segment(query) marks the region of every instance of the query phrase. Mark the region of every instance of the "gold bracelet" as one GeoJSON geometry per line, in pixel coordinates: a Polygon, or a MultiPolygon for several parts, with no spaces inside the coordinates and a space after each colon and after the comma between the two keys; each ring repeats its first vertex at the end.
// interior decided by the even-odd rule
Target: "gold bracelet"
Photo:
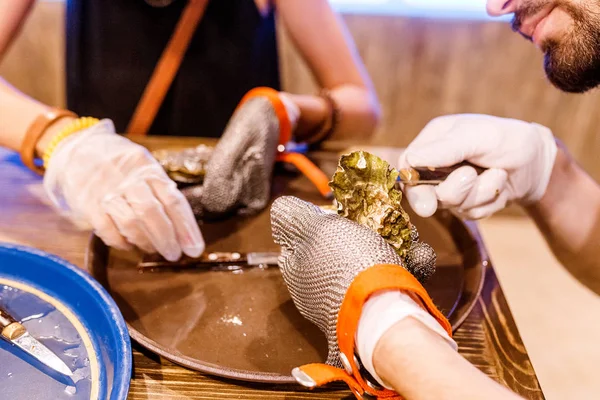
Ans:
{"type": "Polygon", "coordinates": [[[80,117],[67,125],[56,135],[52,139],[44,152],[43,157],[44,168],[47,168],[50,159],[56,148],[60,142],[69,136],[79,131],[90,127],[98,123],[99,119],[94,118],[90,117],[80,117]]]}

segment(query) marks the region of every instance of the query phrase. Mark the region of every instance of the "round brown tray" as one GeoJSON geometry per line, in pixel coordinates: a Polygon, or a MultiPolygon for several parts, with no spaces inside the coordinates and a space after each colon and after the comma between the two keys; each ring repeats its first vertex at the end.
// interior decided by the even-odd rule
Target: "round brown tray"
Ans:
{"type": "MultiPolygon", "coordinates": [[[[299,314],[288,294],[278,268],[247,268],[237,272],[206,270],[161,271],[139,273],[136,266],[142,257],[137,253],[117,251],[106,247],[100,239],[93,235],[88,248],[85,265],[88,271],[111,293],[127,322],[131,337],[144,347],[180,365],[213,375],[247,381],[290,384],[295,382],[290,373],[295,366],[326,360],[327,346],[323,334],[299,314]]],[[[411,214],[411,219],[417,227],[422,239],[432,245],[438,255],[438,270],[425,286],[436,304],[449,319],[454,330],[459,327],[473,307],[482,287],[487,256],[475,225],[463,223],[449,213],[441,212],[435,218],[421,219],[411,214]]],[[[262,214],[248,218],[234,217],[226,221],[203,224],[202,229],[207,245],[207,251],[278,251],[278,247],[272,242],[269,213],[267,208],[262,214]]],[[[304,178],[280,170],[274,181],[275,193],[293,195],[318,204],[326,204],[304,178]]],[[[334,168],[338,156],[320,158],[320,166],[326,171],[334,168]]]]}

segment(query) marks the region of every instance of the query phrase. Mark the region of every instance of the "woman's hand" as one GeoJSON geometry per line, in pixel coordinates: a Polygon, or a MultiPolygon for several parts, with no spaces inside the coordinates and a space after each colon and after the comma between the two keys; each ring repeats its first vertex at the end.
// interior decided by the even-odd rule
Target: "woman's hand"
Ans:
{"type": "Polygon", "coordinates": [[[168,260],[175,261],[184,253],[191,257],[197,257],[204,251],[205,243],[188,202],[160,165],[145,148],[115,133],[114,124],[109,120],[102,120],[98,124],[74,134],[63,140],[51,155],[44,178],[44,186],[55,207],[63,210],[71,217],[87,222],[98,236],[108,245],[120,249],[129,249],[135,246],[149,253],[159,253],[168,260]]]}

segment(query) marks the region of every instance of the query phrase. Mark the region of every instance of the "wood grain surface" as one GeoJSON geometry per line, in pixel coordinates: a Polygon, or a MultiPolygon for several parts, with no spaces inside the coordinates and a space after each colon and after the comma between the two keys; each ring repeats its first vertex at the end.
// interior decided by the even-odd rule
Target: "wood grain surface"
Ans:
{"type": "MultiPolygon", "coordinates": [[[[83,266],[85,250],[89,239],[89,231],[78,228],[51,209],[43,192],[41,178],[23,167],[17,154],[0,149],[0,241],[32,246],[57,255],[79,266],[83,266]]],[[[492,266],[488,265],[484,290],[474,309],[455,336],[461,354],[486,374],[528,399],[544,399],[543,394],[503,293],[492,266]]],[[[149,399],[351,399],[351,393],[342,387],[311,392],[295,387],[286,387],[258,384],[246,384],[208,376],[175,365],[140,348],[134,344],[134,368],[129,397],[136,400],[149,399]]],[[[154,138],[148,141],[149,148],[177,147],[193,145],[194,139],[154,138]]]]}

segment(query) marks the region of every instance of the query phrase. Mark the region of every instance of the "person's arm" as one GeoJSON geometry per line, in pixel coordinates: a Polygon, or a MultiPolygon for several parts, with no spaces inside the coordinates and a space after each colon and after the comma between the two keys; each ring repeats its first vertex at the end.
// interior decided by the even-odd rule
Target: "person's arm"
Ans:
{"type": "MultiPolygon", "coordinates": [[[[19,151],[27,131],[32,122],[40,115],[50,110],[52,108],[41,103],[26,95],[16,89],[8,83],[0,78],[0,146],[9,148],[15,151],[19,151]]],[[[62,127],[71,122],[73,118],[65,117],[50,126],[38,142],[36,150],[38,157],[42,154],[52,137],[62,129],[62,127]]]]}
{"type": "MultiPolygon", "coordinates": [[[[151,253],[157,252],[172,261],[179,259],[182,253],[197,258],[204,250],[204,242],[190,205],[174,183],[147,150],[116,133],[111,120],[103,120],[86,127],[81,119],[68,129],[75,129],[74,133],[59,143],[49,156],[49,162],[45,169],[43,184],[47,194],[55,207],[77,220],[83,219],[107,245],[121,249],[130,249],[134,246],[151,253]]],[[[0,79],[0,146],[19,151],[29,127],[38,116],[50,110],[47,106],[27,96],[0,79]]],[[[65,117],[50,125],[36,144],[37,157],[42,156],[53,138],[76,119],[65,117]]]]}
{"type": "Polygon", "coordinates": [[[0,62],[12,42],[19,32],[30,12],[35,1],[36,0],[12,0],[0,2],[0,62]]]}
{"type": "Polygon", "coordinates": [[[538,124],[483,115],[462,114],[439,117],[431,121],[408,147],[399,160],[398,167],[450,167],[466,160],[488,170],[479,175],[471,166],[463,166],[454,171],[440,185],[421,185],[404,187],[405,195],[415,212],[424,217],[430,217],[439,206],[452,210],[458,215],[466,219],[480,219],[491,215],[513,202],[523,206],[534,220],[554,253],[567,269],[586,286],[600,294],[600,197],[600,186],[569,156],[568,152],[555,138],[551,130],[538,124]]]}
{"type": "Polygon", "coordinates": [[[334,380],[343,380],[357,393],[367,392],[374,398],[390,397],[391,393],[384,388],[411,400],[432,399],[518,399],[516,395],[484,375],[459,355],[456,342],[452,338],[452,326],[437,308],[415,275],[409,271],[417,271],[422,265],[410,268],[412,263],[404,263],[396,252],[380,235],[340,215],[332,215],[312,204],[291,196],[283,196],[274,201],[271,210],[271,223],[274,241],[282,247],[282,256],[278,263],[292,299],[300,314],[319,327],[326,337],[329,345],[327,364],[309,364],[293,369],[292,374],[301,385],[312,388],[327,384],[334,380]],[[344,367],[337,369],[330,367],[337,364],[344,367]]]}
{"type": "Polygon", "coordinates": [[[553,252],[560,261],[574,276],[591,289],[600,295],[600,263],[599,259],[600,239],[600,186],[573,160],[564,147],[560,145],[548,187],[542,199],[526,209],[548,242],[553,252]]]}
{"type": "Polygon", "coordinates": [[[404,397],[411,400],[432,399],[463,400],[484,398],[490,400],[521,399],[517,395],[488,377],[453,350],[443,338],[433,332],[420,322],[412,318],[405,318],[388,330],[382,337],[375,348],[373,359],[374,366],[378,375],[387,382],[399,393],[404,397]]]}
{"type": "MultiPolygon", "coordinates": [[[[373,132],[380,119],[380,106],[371,81],[356,49],[353,41],[344,24],[332,9],[327,0],[277,0],[276,4],[278,12],[290,35],[292,41],[308,64],[319,86],[328,90],[340,109],[341,119],[332,137],[339,139],[354,134],[368,135],[373,132]]],[[[301,138],[318,129],[328,119],[328,104],[318,96],[292,94],[292,98],[302,111],[296,133],[301,138]]]]}

